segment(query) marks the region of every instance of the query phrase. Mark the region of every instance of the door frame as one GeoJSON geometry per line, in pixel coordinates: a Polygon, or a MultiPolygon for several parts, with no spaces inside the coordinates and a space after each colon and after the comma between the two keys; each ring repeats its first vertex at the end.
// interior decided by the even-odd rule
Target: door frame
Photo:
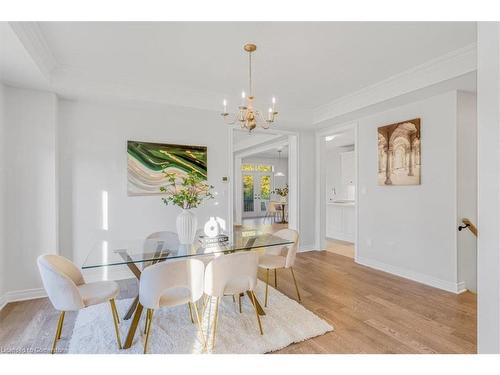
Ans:
{"type": "Polygon", "coordinates": [[[358,122],[347,123],[329,126],[317,130],[315,135],[316,155],[316,216],[315,220],[316,224],[315,239],[316,246],[320,251],[326,248],[326,193],[325,189],[326,181],[326,174],[325,154],[326,150],[324,137],[336,133],[341,133],[347,131],[354,130],[354,142],[355,186],[355,210],[354,259],[357,261],[359,237],[359,181],[358,164],[359,156],[358,122]]]}
{"type": "MultiPolygon", "coordinates": [[[[240,178],[236,179],[235,170],[241,171],[241,161],[243,157],[278,147],[286,142],[288,145],[288,181],[289,185],[288,208],[288,227],[298,231],[300,226],[300,203],[299,199],[300,193],[299,160],[299,151],[300,133],[296,131],[291,131],[271,129],[267,130],[258,129],[254,129],[253,132],[281,136],[270,140],[235,152],[234,145],[233,135],[235,131],[245,131],[240,128],[233,126],[228,129],[229,146],[228,149],[229,171],[228,176],[229,184],[227,202],[228,209],[227,214],[227,226],[229,235],[232,236],[234,224],[241,225],[241,215],[235,215],[235,209],[237,204],[242,204],[241,200],[235,198],[236,185],[242,182],[240,178]]],[[[237,212],[241,212],[241,208],[237,212]]]]}

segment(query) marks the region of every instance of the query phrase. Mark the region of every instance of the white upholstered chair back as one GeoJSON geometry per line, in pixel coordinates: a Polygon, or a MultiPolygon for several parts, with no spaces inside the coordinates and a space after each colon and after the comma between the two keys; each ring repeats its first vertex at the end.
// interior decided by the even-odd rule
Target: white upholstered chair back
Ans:
{"type": "Polygon", "coordinates": [[[190,302],[195,302],[202,296],[203,292],[204,263],[199,260],[195,259],[181,259],[172,261],[158,263],[148,267],[141,273],[139,292],[139,301],[145,307],[151,309],[156,309],[160,307],[160,299],[165,292],[169,289],[178,288],[184,288],[190,291],[190,302]]]}
{"type": "Polygon", "coordinates": [[[205,272],[205,293],[210,296],[221,297],[229,294],[233,295],[247,291],[253,291],[257,283],[258,255],[256,252],[250,251],[218,256],[207,265],[205,272]]]}
{"type": "Polygon", "coordinates": [[[286,257],[285,268],[293,267],[296,257],[297,250],[298,246],[299,237],[298,232],[292,229],[282,229],[272,234],[278,237],[282,238],[286,240],[292,241],[295,243],[288,245],[286,245],[279,250],[283,253],[286,253],[286,257]]]}
{"type": "Polygon", "coordinates": [[[76,265],[66,258],[58,255],[47,254],[38,257],[37,262],[44,287],[51,302],[55,309],[62,311],[75,311],[84,307],[84,302],[77,286],[84,284],[85,282],[81,273],[76,265]]]}

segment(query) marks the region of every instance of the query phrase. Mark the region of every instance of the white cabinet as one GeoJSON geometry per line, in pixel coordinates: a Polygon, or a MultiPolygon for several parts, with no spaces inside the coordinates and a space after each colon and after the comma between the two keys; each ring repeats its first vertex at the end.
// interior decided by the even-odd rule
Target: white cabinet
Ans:
{"type": "Polygon", "coordinates": [[[355,203],[328,203],[326,211],[326,235],[328,238],[341,240],[351,242],[355,241],[355,203]]]}
{"type": "Polygon", "coordinates": [[[341,183],[343,187],[354,184],[355,173],[354,151],[350,151],[346,152],[341,152],[341,183]]]}

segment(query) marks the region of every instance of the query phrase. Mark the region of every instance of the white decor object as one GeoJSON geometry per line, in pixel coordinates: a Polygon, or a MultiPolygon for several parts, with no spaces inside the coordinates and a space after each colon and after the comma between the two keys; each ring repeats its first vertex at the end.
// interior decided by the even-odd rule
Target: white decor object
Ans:
{"type": "Polygon", "coordinates": [[[197,219],[195,214],[191,210],[187,209],[183,209],[181,213],[178,216],[176,220],[176,225],[177,231],[179,238],[180,243],[184,245],[189,244],[193,244],[195,238],[197,226],[197,219]]]}
{"type": "MultiPolygon", "coordinates": [[[[223,298],[219,306],[219,321],[217,329],[217,343],[215,349],[216,353],[249,353],[261,354],[281,349],[295,342],[300,342],[324,334],[333,330],[331,325],[295,301],[289,298],[270,286],[269,291],[273,303],[265,310],[267,314],[261,318],[265,334],[261,335],[256,327],[255,312],[247,296],[243,298],[242,314],[238,310],[238,304],[233,303],[231,296],[223,298]]],[[[73,354],[96,353],[142,353],[145,336],[142,329],[138,329],[131,348],[119,351],[114,340],[110,315],[106,310],[106,306],[97,305],[80,311],[76,319],[69,345],[68,352],[73,354]]],[[[174,354],[179,353],[201,353],[203,348],[196,325],[191,322],[188,309],[185,305],[155,311],[151,335],[148,345],[148,353],[174,354]]],[[[116,301],[120,317],[127,311],[132,299],[116,301]]],[[[259,281],[256,292],[259,300],[263,301],[265,285],[259,281]]],[[[208,306],[202,323],[205,333],[208,327],[208,311],[215,308],[215,304],[208,306]]],[[[132,320],[121,320],[120,325],[122,335],[126,334],[132,320]]],[[[139,326],[144,328],[144,313],[139,326]]]]}

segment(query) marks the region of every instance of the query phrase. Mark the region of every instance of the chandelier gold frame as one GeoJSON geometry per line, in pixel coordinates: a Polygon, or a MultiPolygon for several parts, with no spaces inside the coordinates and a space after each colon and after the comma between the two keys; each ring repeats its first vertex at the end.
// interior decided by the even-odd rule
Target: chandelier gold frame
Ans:
{"type": "Polygon", "coordinates": [[[246,129],[250,132],[258,126],[267,130],[275,120],[278,113],[275,109],[275,105],[276,101],[274,97],[272,99],[272,106],[269,108],[267,118],[265,118],[261,111],[255,108],[254,107],[254,100],[252,80],[252,53],[257,50],[257,46],[252,43],[246,43],[243,48],[249,55],[249,94],[247,97],[244,91],[242,94],[242,102],[236,114],[230,115],[227,111],[227,102],[224,98],[223,104],[224,110],[221,114],[223,117],[225,123],[231,125],[239,123],[242,128],[246,129]]]}

